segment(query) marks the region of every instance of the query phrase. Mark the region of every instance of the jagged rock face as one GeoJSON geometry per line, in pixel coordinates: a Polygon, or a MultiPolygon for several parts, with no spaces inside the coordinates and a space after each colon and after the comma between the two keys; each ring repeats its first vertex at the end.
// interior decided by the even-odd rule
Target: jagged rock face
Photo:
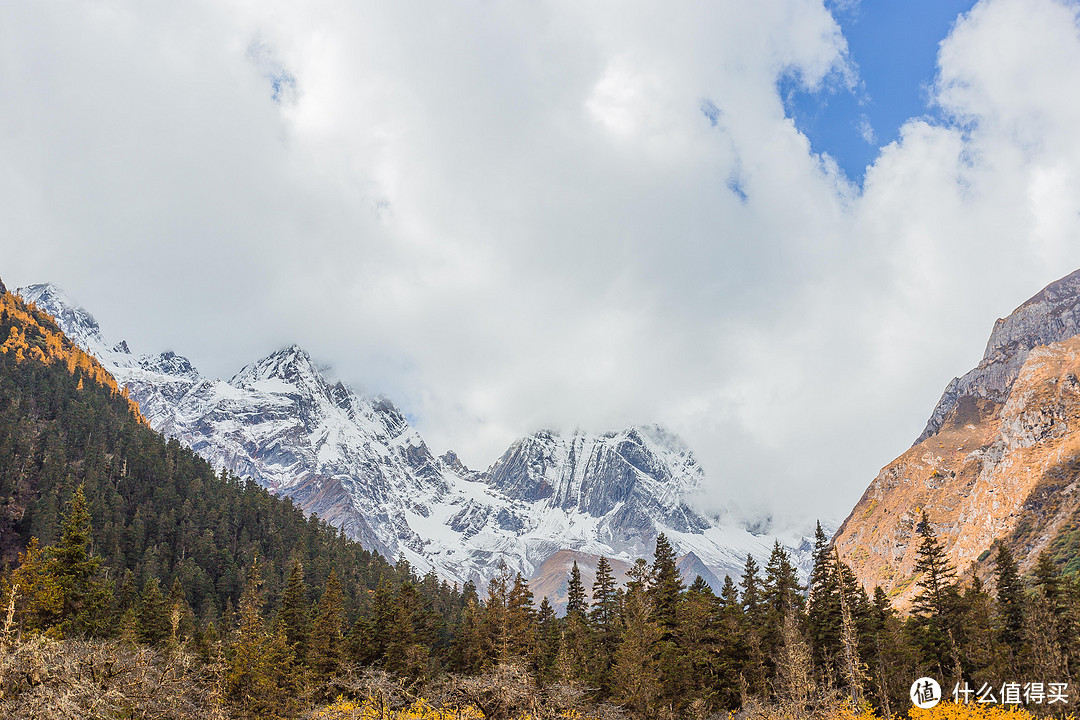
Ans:
{"type": "MultiPolygon", "coordinates": [[[[393,560],[403,555],[420,571],[433,570],[450,581],[484,583],[504,566],[529,578],[554,554],[564,549],[627,561],[650,555],[658,532],[665,532],[688,557],[696,573],[713,579],[738,570],[749,553],[763,561],[774,539],[699,514],[686,501],[701,485],[704,476],[688,447],[676,436],[658,427],[632,428],[604,435],[539,433],[516,442],[487,472],[468,469],[452,451],[436,458],[404,416],[388,399],[361,397],[341,382],[330,382],[302,348],[292,345],[243,368],[227,382],[205,377],[184,357],[172,352],[134,357],[124,343],[108,347],[94,318],[51,285],[20,289],[24,297],[36,298],[83,347],[97,356],[137,402],[155,429],[191,447],[211,463],[293,499],[300,508],[344,529],[347,534],[393,560]]],[[[808,556],[802,537],[786,540],[805,567],[808,556]]]]}
{"type": "Polygon", "coordinates": [[[1080,273],[1075,273],[1045,290],[1004,320],[998,321],[981,366],[951,384],[956,396],[947,402],[949,391],[935,412],[943,414],[934,431],[882,470],[839,530],[834,543],[867,587],[878,585],[893,593],[899,606],[905,608],[915,593],[916,523],[925,508],[951,560],[964,573],[974,564],[981,575],[988,573],[985,561],[995,540],[1012,546],[1023,568],[1030,567],[1038,553],[1050,546],[1078,519],[1076,481],[1080,456],[1080,336],[1057,340],[1061,335],[1076,334],[1080,299],[1080,273]]]}
{"type": "Polygon", "coordinates": [[[683,532],[701,532],[711,524],[681,500],[701,484],[704,475],[687,447],[660,428],[654,426],[595,436],[577,433],[567,438],[547,432],[541,432],[516,442],[490,469],[491,484],[511,496],[565,510],[574,510],[598,517],[612,515],[612,521],[606,528],[612,535],[622,537],[638,534],[645,540],[654,536],[656,524],[683,532]]]}
{"type": "Polygon", "coordinates": [[[1007,317],[996,321],[982,359],[976,367],[963,376],[950,382],[916,444],[937,433],[961,397],[970,396],[1004,402],[1013,383],[1032,348],[1047,345],[1070,338],[1080,333],[1080,269],[1053,283],[1023,304],[1007,317]]]}

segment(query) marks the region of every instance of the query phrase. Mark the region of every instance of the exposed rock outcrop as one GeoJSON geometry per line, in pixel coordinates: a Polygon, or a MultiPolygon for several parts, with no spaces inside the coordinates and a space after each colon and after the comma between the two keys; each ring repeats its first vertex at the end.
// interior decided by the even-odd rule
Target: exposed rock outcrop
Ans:
{"type": "Polygon", "coordinates": [[[835,544],[867,588],[878,584],[894,595],[898,606],[905,607],[915,593],[916,522],[925,509],[947,551],[949,559],[965,574],[973,566],[985,576],[987,559],[995,542],[1003,542],[1014,548],[1023,569],[1031,566],[1040,551],[1051,548],[1062,561],[1077,550],[1069,547],[1079,520],[1077,478],[1080,466],[1080,284],[1080,270],[1047,287],[1005,319],[997,321],[982,362],[974,370],[951,383],[917,443],[880,472],[835,536],[835,544]]]}

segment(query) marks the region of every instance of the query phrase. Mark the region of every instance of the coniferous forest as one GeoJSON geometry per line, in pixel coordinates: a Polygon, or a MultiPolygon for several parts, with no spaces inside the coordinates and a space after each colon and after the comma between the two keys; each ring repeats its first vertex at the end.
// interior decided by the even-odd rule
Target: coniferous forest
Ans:
{"type": "Polygon", "coordinates": [[[938,677],[947,695],[956,685],[1002,693],[1002,681],[1024,682],[1027,712],[1059,715],[1071,709],[1054,695],[1080,675],[1080,583],[1044,555],[1026,577],[1006,546],[995,548],[993,576],[987,584],[950,566],[926,515],[918,527],[917,596],[909,612],[899,613],[881,589],[864,590],[818,528],[812,574],[805,585],[779,544],[763,566],[748,556],[741,578],[726,578],[718,594],[700,578],[684,587],[671,544],[661,534],[651,562],[638,559],[625,586],[618,586],[608,562],[601,560],[593,587],[585,588],[575,565],[569,576],[566,614],[558,616],[547,598],[535,598],[524,578],[504,572],[480,592],[413,572],[405,560],[393,564],[256,485],[214,470],[192,451],[155,433],[96,363],[65,339],[52,319],[0,289],[0,555],[0,712],[5,717],[232,717],[239,718],[354,717],[508,718],[563,716],[652,718],[908,716],[912,680],[924,676],[938,677]]]}

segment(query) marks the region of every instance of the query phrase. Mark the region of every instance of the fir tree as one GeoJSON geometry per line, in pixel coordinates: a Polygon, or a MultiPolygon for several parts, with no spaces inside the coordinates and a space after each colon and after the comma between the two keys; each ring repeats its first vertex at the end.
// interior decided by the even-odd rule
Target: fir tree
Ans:
{"type": "Polygon", "coordinates": [[[995,558],[996,596],[1001,619],[1000,639],[1015,652],[1019,651],[1023,621],[1023,587],[1020,577],[1019,568],[1011,551],[1003,543],[998,545],[998,552],[995,558]]]}
{"type": "Polygon", "coordinates": [[[146,581],[138,603],[136,617],[136,627],[137,637],[140,642],[156,646],[162,645],[170,635],[170,615],[167,603],[161,592],[160,585],[157,577],[151,577],[146,581]]]}
{"type": "Polygon", "coordinates": [[[307,663],[311,629],[311,620],[308,610],[307,591],[303,576],[303,566],[299,560],[295,559],[285,589],[282,595],[280,609],[278,613],[278,626],[284,633],[286,642],[299,662],[307,663]]]}
{"type": "Polygon", "coordinates": [[[89,510],[81,483],[75,490],[62,526],[60,541],[49,550],[55,561],[54,571],[63,590],[63,628],[81,634],[97,632],[102,629],[112,600],[97,576],[101,563],[101,558],[92,554],[91,547],[92,536],[89,510]]]}
{"type": "Polygon", "coordinates": [[[657,538],[652,569],[652,583],[650,593],[654,620],[669,632],[677,625],[676,609],[684,587],[676,564],[676,558],[674,550],[664,534],[660,533],[657,538]]]}
{"type": "Polygon", "coordinates": [[[328,677],[334,674],[339,668],[342,660],[343,650],[344,599],[341,585],[335,570],[331,570],[327,578],[323,594],[318,603],[311,648],[312,670],[319,676],[328,677]]]}
{"type": "Polygon", "coordinates": [[[918,577],[917,586],[919,590],[912,602],[912,611],[917,620],[915,627],[919,644],[926,659],[935,664],[942,675],[947,669],[955,673],[957,669],[956,623],[959,606],[959,596],[954,568],[947,560],[944,549],[936,538],[925,509],[917,529],[920,539],[915,568],[918,577]]]}
{"type": "Polygon", "coordinates": [[[619,642],[618,614],[619,594],[610,564],[605,557],[601,557],[598,563],[592,590],[592,606],[589,615],[594,637],[593,660],[590,664],[592,681],[601,688],[601,692],[605,694],[610,691],[611,677],[610,671],[619,642]]]}
{"type": "Polygon", "coordinates": [[[507,604],[510,651],[512,655],[523,658],[531,657],[534,652],[534,645],[536,634],[536,610],[533,605],[534,598],[528,584],[520,572],[515,575],[514,583],[508,595],[507,604]]]}
{"type": "Polygon", "coordinates": [[[549,681],[555,678],[555,662],[560,650],[560,639],[561,633],[558,619],[548,597],[544,595],[537,614],[538,640],[535,663],[539,677],[543,681],[549,681]]]}
{"type": "Polygon", "coordinates": [[[586,612],[585,597],[585,592],[580,572],[576,559],[573,563],[568,581],[567,590],[567,600],[566,613],[567,617],[574,615],[578,616],[583,619],[586,612]]]}

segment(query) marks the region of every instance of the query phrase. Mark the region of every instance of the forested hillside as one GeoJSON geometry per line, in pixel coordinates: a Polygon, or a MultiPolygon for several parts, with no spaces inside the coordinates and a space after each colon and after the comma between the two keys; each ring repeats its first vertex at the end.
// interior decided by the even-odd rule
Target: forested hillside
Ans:
{"type": "Polygon", "coordinates": [[[474,587],[454,588],[432,576],[417,577],[404,562],[395,566],[252,483],[216,473],[196,454],[155,434],[93,361],[66,341],[49,318],[5,292],[0,313],[0,396],[0,530],[8,563],[0,579],[0,711],[11,717],[352,717],[414,705],[422,698],[460,716],[497,718],[595,713],[647,718],[702,717],[716,711],[741,708],[759,718],[781,711],[795,717],[905,712],[911,680],[924,675],[975,686],[1015,678],[1054,687],[1080,674],[1080,586],[1045,556],[1030,579],[1022,578],[1007,549],[998,548],[994,589],[957,579],[927,518],[918,524],[918,592],[911,616],[899,617],[880,588],[868,595],[819,529],[810,588],[801,586],[787,552],[778,544],[762,568],[750,557],[739,581],[728,578],[717,596],[702,579],[684,588],[672,546],[660,535],[652,564],[640,559],[620,588],[606,560],[597,569],[589,602],[576,565],[570,575],[566,616],[557,618],[546,598],[538,603],[521,575],[501,574],[478,597],[474,587]]]}

